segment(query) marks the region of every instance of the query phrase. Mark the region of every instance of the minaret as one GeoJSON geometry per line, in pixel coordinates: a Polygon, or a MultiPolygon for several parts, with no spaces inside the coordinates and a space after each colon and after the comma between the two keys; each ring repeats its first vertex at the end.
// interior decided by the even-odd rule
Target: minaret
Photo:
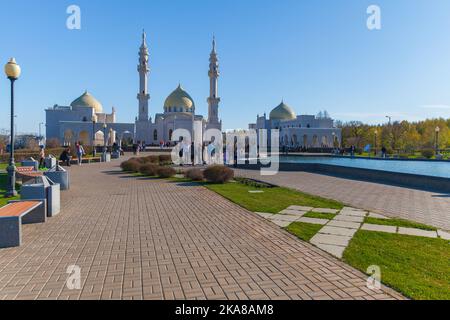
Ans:
{"type": "Polygon", "coordinates": [[[142,38],[142,42],[139,53],[139,62],[138,69],[140,80],[140,90],[137,96],[139,103],[139,110],[138,115],[139,113],[138,121],[149,121],[149,112],[148,107],[150,96],[148,92],[148,75],[150,70],[148,65],[149,59],[149,53],[146,41],[146,34],[143,30],[142,38]]]}
{"type": "Polygon", "coordinates": [[[209,108],[208,109],[208,123],[210,127],[215,127],[219,128],[220,123],[219,120],[218,112],[220,100],[218,96],[218,79],[220,75],[219,68],[218,60],[216,50],[216,42],[214,36],[212,46],[212,51],[210,55],[209,75],[210,81],[210,95],[207,100],[209,108]]]}

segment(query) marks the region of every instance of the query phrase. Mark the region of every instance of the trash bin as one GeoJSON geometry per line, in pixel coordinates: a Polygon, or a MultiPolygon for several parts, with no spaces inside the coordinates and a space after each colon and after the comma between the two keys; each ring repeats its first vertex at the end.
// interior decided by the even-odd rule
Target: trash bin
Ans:
{"type": "Polygon", "coordinates": [[[21,200],[46,200],[47,204],[47,216],[52,217],[56,215],[60,212],[60,185],[54,182],[48,178],[44,176],[40,177],[37,177],[31,180],[22,185],[21,192],[21,200]]]}
{"type": "Polygon", "coordinates": [[[113,151],[111,155],[111,158],[114,159],[120,159],[120,152],[118,151],[113,151]]]}
{"type": "Polygon", "coordinates": [[[21,163],[22,167],[33,167],[35,171],[38,171],[39,169],[39,162],[35,160],[35,159],[31,157],[32,158],[26,159],[28,160],[23,160],[21,163]]]}
{"type": "Polygon", "coordinates": [[[45,167],[48,169],[50,169],[56,166],[57,164],[57,160],[53,155],[49,155],[49,156],[45,158],[44,163],[45,163],[45,167]]]}
{"type": "Polygon", "coordinates": [[[44,172],[44,175],[54,182],[60,184],[60,189],[63,190],[69,190],[70,187],[69,172],[59,165],[56,165],[52,167],[48,171],[44,172]]]}
{"type": "Polygon", "coordinates": [[[111,154],[109,153],[103,153],[101,158],[102,160],[102,162],[110,162],[111,160],[111,154]]]}

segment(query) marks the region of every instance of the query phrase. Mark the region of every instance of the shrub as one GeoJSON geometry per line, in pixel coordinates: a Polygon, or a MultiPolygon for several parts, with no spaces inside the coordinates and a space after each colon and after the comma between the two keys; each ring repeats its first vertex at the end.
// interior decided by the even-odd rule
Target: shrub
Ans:
{"type": "Polygon", "coordinates": [[[425,149],[421,151],[422,156],[428,159],[430,159],[434,156],[435,152],[433,149],[425,149]]]}
{"type": "Polygon", "coordinates": [[[231,169],[227,167],[220,165],[215,165],[208,167],[203,173],[205,178],[209,181],[215,183],[224,183],[230,181],[234,176],[234,171],[231,169]]]}
{"type": "Polygon", "coordinates": [[[172,164],[172,160],[171,155],[159,155],[159,164],[162,165],[170,165],[172,164]]]}
{"type": "Polygon", "coordinates": [[[141,165],[142,165],[137,159],[133,158],[134,159],[131,159],[121,163],[121,167],[123,171],[130,172],[139,172],[141,165]]]}
{"type": "Polygon", "coordinates": [[[185,173],[185,177],[194,181],[203,181],[204,177],[202,170],[198,169],[190,169],[185,173]]]}
{"type": "Polygon", "coordinates": [[[168,178],[172,177],[176,175],[176,171],[174,168],[170,167],[158,167],[157,171],[157,175],[161,178],[168,178]]]}
{"type": "Polygon", "coordinates": [[[157,174],[158,166],[154,164],[148,163],[144,164],[142,164],[139,169],[139,172],[144,175],[149,176],[156,176],[157,174]]]}
{"type": "Polygon", "coordinates": [[[144,163],[149,163],[158,165],[159,163],[159,157],[154,155],[152,156],[148,156],[144,158],[143,159],[144,163]]]}

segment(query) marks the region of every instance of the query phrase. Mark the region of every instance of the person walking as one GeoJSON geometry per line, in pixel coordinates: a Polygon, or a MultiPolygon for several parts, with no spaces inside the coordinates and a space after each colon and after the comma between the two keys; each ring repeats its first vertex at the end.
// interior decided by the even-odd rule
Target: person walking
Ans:
{"type": "Polygon", "coordinates": [[[84,149],[80,142],[79,141],[76,145],[76,153],[78,161],[78,165],[81,166],[82,162],[82,158],[85,153],[84,149]]]}

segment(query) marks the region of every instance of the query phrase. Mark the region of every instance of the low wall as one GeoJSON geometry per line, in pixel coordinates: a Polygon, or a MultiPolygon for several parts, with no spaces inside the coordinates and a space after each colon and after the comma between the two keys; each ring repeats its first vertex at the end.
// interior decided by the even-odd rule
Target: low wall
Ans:
{"type": "MultiPolygon", "coordinates": [[[[301,171],[328,175],[343,178],[388,184],[398,186],[411,188],[442,193],[450,193],[450,179],[430,176],[426,176],[411,174],[399,173],[377,170],[357,168],[324,164],[304,163],[299,164],[293,163],[280,163],[280,171],[287,172],[301,171]]],[[[263,166],[259,165],[239,165],[238,168],[243,169],[258,170],[263,166]]]]}

